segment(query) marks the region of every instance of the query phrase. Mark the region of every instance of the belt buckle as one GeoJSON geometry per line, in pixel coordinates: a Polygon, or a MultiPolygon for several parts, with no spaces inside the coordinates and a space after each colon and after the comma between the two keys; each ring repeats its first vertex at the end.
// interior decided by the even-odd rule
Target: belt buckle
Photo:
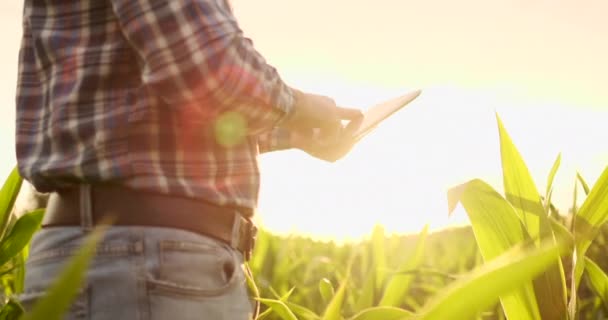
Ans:
{"type": "Polygon", "coordinates": [[[249,261],[253,252],[257,236],[258,229],[254,223],[250,220],[241,216],[240,215],[239,232],[239,250],[243,253],[245,261],[249,261]]]}

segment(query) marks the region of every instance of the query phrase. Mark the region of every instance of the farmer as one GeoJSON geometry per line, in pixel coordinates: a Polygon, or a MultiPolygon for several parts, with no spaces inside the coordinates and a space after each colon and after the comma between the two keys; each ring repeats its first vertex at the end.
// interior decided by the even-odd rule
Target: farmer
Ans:
{"type": "Polygon", "coordinates": [[[16,149],[20,173],[40,191],[51,193],[43,225],[33,240],[27,270],[24,304],[27,309],[43,294],[94,226],[109,215],[115,219],[97,248],[97,255],[69,312],[69,319],[85,315],[93,319],[249,319],[256,309],[247,292],[243,262],[249,258],[254,245],[255,227],[252,220],[259,190],[258,153],[294,147],[331,162],[346,154],[354,142],[344,134],[342,120],[360,119],[360,111],[338,107],[331,98],[297,91],[283,82],[275,69],[266,63],[240,29],[226,0],[120,0],[24,1],[23,36],[19,60],[16,149]]]}

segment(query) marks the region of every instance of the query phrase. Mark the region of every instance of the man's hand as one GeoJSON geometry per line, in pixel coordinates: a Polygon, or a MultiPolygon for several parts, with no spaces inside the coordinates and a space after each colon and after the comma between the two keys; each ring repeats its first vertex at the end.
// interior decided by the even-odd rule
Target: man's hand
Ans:
{"type": "Polygon", "coordinates": [[[343,129],[342,120],[354,120],[362,117],[361,110],[338,107],[335,103],[333,99],[323,96],[305,93],[294,89],[295,97],[295,103],[293,113],[280,125],[294,132],[299,132],[306,136],[312,132],[317,132],[316,136],[320,137],[323,140],[329,141],[334,139],[343,133],[343,129]]]}
{"type": "Polygon", "coordinates": [[[346,155],[352,148],[357,141],[353,138],[353,134],[363,119],[363,115],[360,110],[338,107],[332,98],[302,92],[294,89],[296,101],[292,115],[281,124],[290,130],[293,146],[304,151],[313,156],[325,161],[334,162],[346,155]],[[346,127],[342,124],[343,119],[351,121],[346,127]]]}
{"type": "Polygon", "coordinates": [[[341,133],[331,139],[325,138],[320,136],[317,130],[313,130],[308,134],[301,132],[292,132],[291,137],[291,144],[296,148],[300,149],[317,158],[323,160],[330,162],[334,162],[345,156],[353,147],[358,141],[358,140],[353,134],[363,118],[362,116],[358,119],[352,120],[347,127],[343,129],[341,133]]]}
{"type": "Polygon", "coordinates": [[[357,141],[353,136],[353,134],[363,119],[363,115],[360,110],[338,107],[335,103],[333,99],[323,96],[303,93],[294,89],[296,93],[296,103],[294,112],[289,119],[284,122],[283,126],[289,129],[292,133],[292,145],[297,148],[302,150],[315,157],[330,162],[334,162],[341,158],[349,152],[357,141]],[[342,123],[343,120],[350,120],[350,122],[345,128],[342,123]]]}

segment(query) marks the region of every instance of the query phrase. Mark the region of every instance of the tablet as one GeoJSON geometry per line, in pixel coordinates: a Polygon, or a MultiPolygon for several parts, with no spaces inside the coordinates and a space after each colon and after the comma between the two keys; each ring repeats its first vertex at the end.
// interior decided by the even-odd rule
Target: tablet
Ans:
{"type": "Polygon", "coordinates": [[[357,140],[368,134],[384,120],[408,104],[419,96],[422,90],[414,90],[404,95],[394,98],[371,107],[364,112],[364,117],[357,128],[354,132],[354,136],[357,140]]]}

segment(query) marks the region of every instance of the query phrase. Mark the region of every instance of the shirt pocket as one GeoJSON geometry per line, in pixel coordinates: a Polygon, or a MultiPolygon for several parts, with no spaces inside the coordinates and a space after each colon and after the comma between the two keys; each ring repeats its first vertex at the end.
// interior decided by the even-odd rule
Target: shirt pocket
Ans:
{"type": "Polygon", "coordinates": [[[159,241],[159,261],[157,277],[148,281],[149,292],[164,295],[173,295],[189,297],[215,297],[223,295],[232,290],[242,277],[239,276],[241,271],[236,253],[227,245],[215,241],[203,242],[194,242],[167,240],[159,241]]]}

